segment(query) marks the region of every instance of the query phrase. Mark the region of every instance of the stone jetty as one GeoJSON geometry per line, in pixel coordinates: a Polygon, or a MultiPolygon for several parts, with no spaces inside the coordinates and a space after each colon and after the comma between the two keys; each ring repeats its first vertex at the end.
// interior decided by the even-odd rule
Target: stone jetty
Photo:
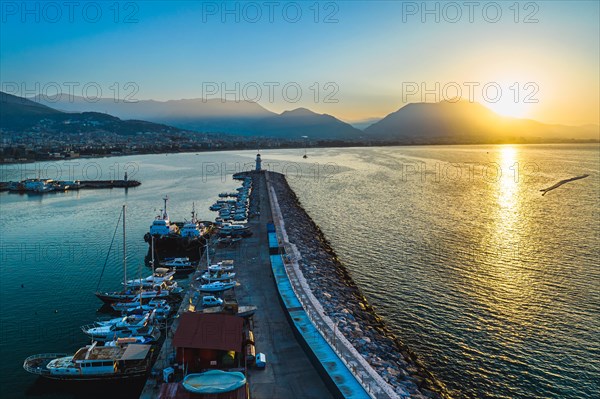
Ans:
{"type": "Polygon", "coordinates": [[[450,398],[449,394],[445,388],[420,362],[416,355],[393,334],[371,306],[354,282],[349,272],[339,260],[321,230],[312,220],[301,205],[296,195],[289,186],[283,175],[270,172],[270,181],[275,190],[290,242],[295,244],[301,255],[299,262],[300,268],[312,292],[322,305],[327,315],[336,323],[338,328],[373,368],[392,386],[403,392],[409,392],[412,398],[450,398]]]}

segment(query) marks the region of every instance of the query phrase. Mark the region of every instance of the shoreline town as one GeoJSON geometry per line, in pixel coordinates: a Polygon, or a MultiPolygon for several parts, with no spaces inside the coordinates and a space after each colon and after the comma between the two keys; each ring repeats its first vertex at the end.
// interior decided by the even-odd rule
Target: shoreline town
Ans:
{"type": "MultiPolygon", "coordinates": [[[[199,222],[192,210],[192,220],[175,224],[168,219],[166,196],[164,206],[145,238],[150,247],[147,259],[153,273],[145,278],[127,280],[125,244],[123,248],[124,286],[122,291],[95,293],[110,309],[123,312],[122,316],[81,327],[94,343],[82,348],[73,355],[55,353],[34,355],[27,358],[23,366],[26,371],[54,380],[82,380],[147,379],[140,398],[376,398],[449,398],[444,387],[419,362],[415,355],[391,333],[363,296],[321,232],[301,206],[282,174],[262,170],[258,154],[255,171],[238,173],[233,177],[243,183],[237,192],[219,194],[220,199],[210,208],[220,214],[214,222],[199,222]],[[187,274],[187,288],[178,285],[173,276],[187,274]]],[[[125,242],[126,206],[120,217],[125,242]]]]}

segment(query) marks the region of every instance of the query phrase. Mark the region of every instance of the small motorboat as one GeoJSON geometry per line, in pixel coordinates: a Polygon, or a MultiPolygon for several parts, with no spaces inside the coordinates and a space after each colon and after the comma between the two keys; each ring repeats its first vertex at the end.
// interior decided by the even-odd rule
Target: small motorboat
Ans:
{"type": "Polygon", "coordinates": [[[154,286],[162,284],[164,282],[168,282],[172,281],[175,271],[170,270],[167,268],[157,268],[152,275],[144,278],[138,279],[128,280],[126,285],[129,288],[137,289],[142,288],[153,288],[154,286]]]}
{"type": "Polygon", "coordinates": [[[141,336],[145,337],[153,342],[160,338],[160,332],[159,328],[149,324],[147,324],[142,326],[118,327],[114,325],[110,326],[103,326],[93,327],[86,330],[82,329],[82,331],[92,339],[99,342],[104,342],[118,339],[119,338],[127,338],[141,336]]]}
{"type": "Polygon", "coordinates": [[[116,311],[123,312],[129,316],[143,314],[151,311],[155,311],[155,318],[160,321],[165,320],[171,314],[172,309],[165,299],[154,299],[143,305],[138,301],[120,302],[111,304],[111,307],[116,311]]]}
{"type": "Polygon", "coordinates": [[[178,258],[166,259],[161,265],[172,270],[176,272],[190,272],[195,270],[195,265],[190,261],[188,257],[184,257],[182,258],[178,258]]]}
{"type": "Polygon", "coordinates": [[[205,273],[200,277],[196,278],[196,281],[204,280],[207,281],[226,281],[235,278],[236,273],[234,272],[210,272],[210,271],[205,273]]]}
{"type": "Polygon", "coordinates": [[[199,291],[204,292],[222,292],[233,288],[237,285],[236,281],[227,282],[215,281],[217,282],[213,282],[201,285],[199,288],[199,291]]]}
{"type": "Polygon", "coordinates": [[[234,260],[224,260],[208,267],[208,271],[211,272],[215,272],[230,271],[234,270],[233,261],[234,260]]]}

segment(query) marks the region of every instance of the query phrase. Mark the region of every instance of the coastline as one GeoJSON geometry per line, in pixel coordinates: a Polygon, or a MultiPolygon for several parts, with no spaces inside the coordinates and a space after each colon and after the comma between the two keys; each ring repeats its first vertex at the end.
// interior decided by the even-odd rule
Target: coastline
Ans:
{"type": "MultiPolygon", "coordinates": [[[[594,140],[574,140],[553,140],[537,142],[453,142],[446,143],[440,142],[409,143],[393,142],[380,142],[364,143],[348,142],[338,143],[326,142],[310,146],[309,149],[346,148],[373,148],[396,147],[420,147],[453,146],[487,146],[504,145],[537,146],[551,145],[555,146],[562,145],[568,146],[575,145],[585,145],[600,144],[600,139],[594,140]]],[[[255,146],[234,147],[213,149],[199,149],[180,151],[142,151],[129,153],[109,154],[101,154],[85,155],[72,158],[67,157],[61,158],[28,159],[9,161],[0,161],[0,166],[9,165],[24,165],[34,163],[68,161],[75,161],[79,159],[97,159],[145,155],[166,155],[211,153],[215,153],[235,151],[255,151],[257,145],[262,150],[304,150],[306,147],[301,142],[296,145],[272,146],[267,145],[263,147],[259,146],[260,137],[255,146]]]]}
{"type": "Polygon", "coordinates": [[[451,398],[444,385],[427,370],[416,355],[397,337],[393,334],[384,321],[366,299],[346,268],[339,260],[335,252],[321,230],[314,222],[303,208],[295,192],[291,189],[283,175],[271,172],[271,181],[277,195],[290,240],[296,246],[302,257],[299,262],[300,268],[312,292],[323,307],[326,313],[336,324],[340,331],[363,357],[391,386],[410,393],[413,397],[438,398],[451,398]]]}

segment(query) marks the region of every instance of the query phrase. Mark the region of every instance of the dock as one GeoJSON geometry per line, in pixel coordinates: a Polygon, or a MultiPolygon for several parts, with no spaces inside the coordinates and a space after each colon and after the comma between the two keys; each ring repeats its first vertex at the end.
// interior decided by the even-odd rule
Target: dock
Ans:
{"type": "Polygon", "coordinates": [[[412,397],[411,393],[388,384],[352,345],[326,313],[311,291],[298,265],[301,254],[287,236],[284,219],[278,201],[276,191],[272,186],[271,172],[251,172],[252,184],[251,206],[256,216],[247,223],[253,231],[253,235],[227,246],[217,246],[216,237],[212,238],[196,272],[192,275],[189,289],[178,311],[178,315],[170,328],[141,396],[145,399],[160,397],[163,369],[173,366],[175,355],[174,347],[172,342],[181,314],[190,310],[198,310],[197,278],[209,261],[205,258],[210,255],[210,264],[225,260],[233,260],[238,286],[225,294],[225,298],[235,299],[239,306],[256,306],[257,310],[248,322],[253,333],[256,352],[266,354],[267,364],[266,369],[246,368],[248,398],[257,399],[283,398],[316,399],[330,398],[369,399],[396,399],[412,397]]]}
{"type": "Polygon", "coordinates": [[[140,186],[141,182],[134,180],[89,180],[63,181],[47,179],[28,179],[20,182],[0,182],[0,192],[8,191],[18,193],[30,193],[41,194],[58,192],[84,190],[85,189],[101,189],[124,188],[130,188],[140,186]],[[29,188],[28,183],[35,183],[30,186],[29,188]]]}
{"type": "MultiPolygon", "coordinates": [[[[231,246],[222,248],[210,245],[211,264],[226,259],[233,259],[236,267],[236,280],[241,284],[234,289],[239,305],[253,305],[257,307],[252,321],[256,350],[266,354],[268,365],[264,370],[248,369],[248,381],[250,397],[256,399],[288,398],[309,399],[325,399],[334,397],[307,353],[298,341],[279,300],[278,293],[271,267],[267,229],[267,224],[273,220],[264,174],[253,182],[254,193],[250,200],[258,202],[259,215],[249,220],[248,224],[252,229],[253,235],[231,246]]],[[[172,338],[178,324],[178,316],[170,328],[153,369],[159,371],[171,365],[169,361],[173,354],[172,338]]],[[[146,399],[158,397],[161,375],[149,378],[140,397],[146,399]]],[[[187,311],[195,290],[193,282],[182,302],[178,314],[187,311]]],[[[202,273],[197,272],[190,278],[192,282],[202,273]]],[[[206,253],[200,263],[206,264],[206,253]]]]}

